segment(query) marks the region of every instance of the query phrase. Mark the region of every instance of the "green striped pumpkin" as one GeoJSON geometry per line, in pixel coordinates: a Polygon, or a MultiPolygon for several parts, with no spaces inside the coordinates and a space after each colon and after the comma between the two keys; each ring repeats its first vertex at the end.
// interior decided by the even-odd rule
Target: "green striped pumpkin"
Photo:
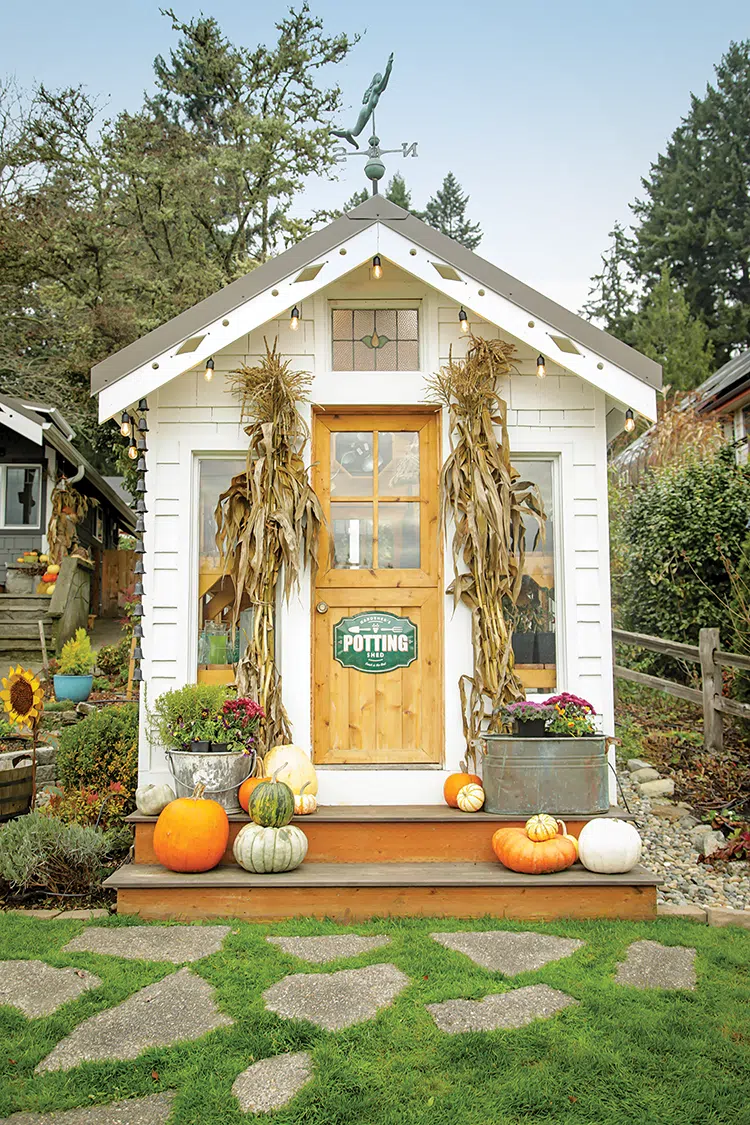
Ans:
{"type": "Polygon", "coordinates": [[[264,827],[280,828],[289,823],[294,815],[294,795],[292,790],[286,783],[275,780],[283,766],[273,774],[272,779],[263,782],[254,788],[251,794],[249,804],[249,812],[252,819],[255,823],[264,827]]]}
{"type": "Polygon", "coordinates": [[[308,848],[308,842],[304,833],[293,824],[281,828],[265,827],[254,823],[245,825],[237,835],[233,848],[234,859],[244,870],[254,873],[276,873],[294,870],[303,862],[308,848]]]}

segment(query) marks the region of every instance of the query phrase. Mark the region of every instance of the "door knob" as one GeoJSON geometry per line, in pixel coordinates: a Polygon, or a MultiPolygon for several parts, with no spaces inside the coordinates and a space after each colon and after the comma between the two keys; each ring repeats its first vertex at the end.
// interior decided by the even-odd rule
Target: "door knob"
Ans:
{"type": "Polygon", "coordinates": [[[316,610],[319,614],[323,614],[327,613],[328,609],[328,605],[325,601],[321,601],[316,604],[316,610]]]}

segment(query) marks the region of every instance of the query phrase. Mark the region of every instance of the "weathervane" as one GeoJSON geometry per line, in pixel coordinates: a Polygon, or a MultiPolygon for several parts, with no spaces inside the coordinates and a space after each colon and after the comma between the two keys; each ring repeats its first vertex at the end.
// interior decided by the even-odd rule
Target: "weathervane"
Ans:
{"type": "Polygon", "coordinates": [[[391,53],[384,73],[376,72],[362,99],[362,107],[356,122],[351,130],[331,130],[333,136],[339,137],[349,142],[355,149],[360,150],[356,139],[363,131],[368,122],[372,119],[372,134],[366,151],[349,152],[343,145],[336,146],[334,152],[337,163],[342,163],[351,156],[366,156],[365,174],[371,180],[373,196],[378,194],[378,182],[385,174],[385,166],[381,158],[383,154],[400,152],[404,158],[409,156],[417,157],[417,142],[403,143],[400,148],[386,150],[380,149],[380,140],[375,131],[375,120],[374,111],[388,83],[392,68],[394,55],[391,53]]]}

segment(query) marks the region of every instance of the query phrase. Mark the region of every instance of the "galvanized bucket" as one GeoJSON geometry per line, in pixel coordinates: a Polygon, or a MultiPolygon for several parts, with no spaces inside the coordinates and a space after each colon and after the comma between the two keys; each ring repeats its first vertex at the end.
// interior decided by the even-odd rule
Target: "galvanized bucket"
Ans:
{"type": "Polygon", "coordinates": [[[511,736],[488,735],[484,737],[486,753],[483,759],[483,785],[486,796],[484,808],[486,812],[508,815],[527,816],[537,812],[546,812],[559,815],[591,815],[608,811],[609,805],[608,769],[605,739],[601,736],[577,738],[522,738],[511,736]]]}
{"type": "Polygon", "coordinates": [[[216,801],[224,807],[227,813],[241,813],[238,797],[238,790],[242,784],[253,772],[254,754],[248,755],[233,753],[197,753],[190,751],[165,750],[178,798],[191,795],[198,783],[206,784],[205,796],[216,801]]]}

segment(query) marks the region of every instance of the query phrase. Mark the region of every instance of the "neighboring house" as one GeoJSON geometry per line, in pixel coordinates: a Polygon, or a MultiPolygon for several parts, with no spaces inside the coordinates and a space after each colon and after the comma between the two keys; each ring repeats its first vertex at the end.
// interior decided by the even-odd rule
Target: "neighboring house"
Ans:
{"type": "Polygon", "coordinates": [[[63,476],[74,483],[76,489],[92,501],[85,519],[77,527],[78,542],[89,552],[93,565],[92,612],[97,612],[104,549],[117,547],[119,532],[133,533],[136,517],[119,488],[106,480],[74,446],[75,433],[58,409],[39,402],[23,401],[0,394],[0,584],[4,583],[6,567],[13,564],[23,551],[33,550],[44,551],[47,545],[46,532],[51,512],[51,496],[56,482],[63,476]]]}
{"type": "MultiPolygon", "coordinates": [[[[294,736],[320,766],[320,801],[329,805],[441,804],[443,783],[464,754],[458,680],[472,669],[471,613],[444,593],[452,577],[451,550],[438,525],[439,468],[449,451],[448,418],[426,402],[425,377],[466,350],[465,320],[476,335],[505,338],[516,346],[515,370],[503,383],[513,461],[541,490],[548,514],[547,541],[528,553],[526,573],[533,591],[522,636],[531,640],[518,665],[528,692],[539,698],[564,689],[589,698],[614,732],[607,498],[607,441],[623,428],[626,410],[653,420],[662,372],[657,364],[512,277],[382,197],[375,197],[96,366],[91,375],[102,422],[147,408],[147,464],[143,547],[143,680],[148,699],[188,682],[233,682],[235,647],[224,615],[234,599],[216,557],[214,511],[218,496],[245,464],[247,438],[225,374],[259,357],[273,340],[295,369],[313,372],[312,405],[304,409],[313,437],[307,452],[333,540],[333,560],[278,609],[277,658],[294,736]],[[345,665],[335,647],[334,624],[373,608],[410,620],[416,628],[415,660],[384,676],[345,665]],[[373,276],[373,257],[382,258],[383,277],[373,276]],[[546,360],[546,378],[536,377],[539,354],[546,360]]],[[[164,749],[151,741],[144,719],[140,748],[140,781],[168,781],[164,749]]],[[[363,632],[347,626],[353,652],[363,632]]]]}
{"type": "Polygon", "coordinates": [[[726,440],[735,444],[738,460],[747,460],[750,435],[750,348],[740,355],[730,360],[696,389],[697,413],[716,415],[720,418],[726,440]]]}

